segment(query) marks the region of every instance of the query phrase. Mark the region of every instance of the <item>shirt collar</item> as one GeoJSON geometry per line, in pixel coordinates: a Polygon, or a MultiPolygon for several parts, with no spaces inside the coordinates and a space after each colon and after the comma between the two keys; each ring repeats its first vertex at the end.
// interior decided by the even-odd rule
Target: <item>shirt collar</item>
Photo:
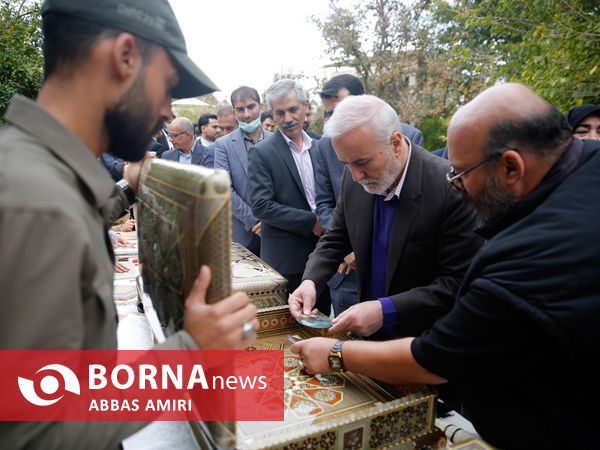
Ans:
{"type": "Polygon", "coordinates": [[[12,125],[37,138],[44,147],[73,171],[77,176],[80,182],[85,185],[91,194],[91,201],[95,207],[100,208],[109,200],[115,189],[115,184],[108,173],[88,148],[69,130],[48,112],[32,100],[15,94],[5,116],[6,121],[12,125]]]}
{"type": "Polygon", "coordinates": [[[260,133],[256,141],[253,141],[251,137],[244,131],[240,129],[241,131],[242,136],[244,140],[251,141],[254,145],[264,139],[264,135],[262,127],[259,127],[260,131],[260,133]]]}
{"type": "Polygon", "coordinates": [[[406,176],[411,156],[412,150],[412,145],[410,139],[403,136],[404,141],[408,144],[408,154],[406,163],[401,177],[399,182],[393,192],[389,192],[386,190],[380,195],[385,196],[384,201],[390,201],[393,197],[399,198],[401,193],[402,189],[406,176]]]}
{"type": "Polygon", "coordinates": [[[304,130],[302,130],[302,134],[303,140],[302,149],[298,149],[297,145],[280,130],[279,130],[284,138],[289,147],[293,150],[302,152],[310,149],[312,145],[312,141],[311,139],[304,130]]]}
{"type": "Polygon", "coordinates": [[[187,155],[182,150],[178,149],[176,149],[179,155],[182,156],[187,157],[191,157],[196,146],[194,144],[187,155]]]}

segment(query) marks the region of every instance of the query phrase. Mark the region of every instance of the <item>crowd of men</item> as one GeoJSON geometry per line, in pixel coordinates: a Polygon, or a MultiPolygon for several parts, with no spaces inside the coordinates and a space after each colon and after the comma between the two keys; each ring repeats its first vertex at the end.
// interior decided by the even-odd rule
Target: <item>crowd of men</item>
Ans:
{"type": "MultiPolygon", "coordinates": [[[[104,0],[81,7],[75,0],[46,0],[42,9],[46,78],[35,102],[16,95],[8,109],[0,136],[0,235],[1,349],[116,349],[116,322],[112,297],[113,257],[107,229],[135,200],[141,165],[149,149],[162,159],[224,169],[231,177],[233,240],[244,245],[288,279],[290,312],[297,318],[334,311],[332,331],[352,332],[365,339],[346,341],[315,337],[292,345],[308,374],[348,370],[391,383],[443,385],[440,395],[471,420],[484,439],[501,448],[592,448],[596,442],[593,409],[600,397],[591,382],[599,366],[600,272],[600,210],[594,196],[600,191],[600,106],[583,104],[564,115],[524,85],[509,82],[486,90],[455,112],[448,129],[447,145],[440,158],[423,148],[423,133],[399,120],[397,112],[383,100],[365,93],[360,80],[349,74],[334,76],[319,92],[324,107],[325,137],[309,132],[309,99],[300,83],[285,78],[270,85],[263,103],[255,87],[241,86],[230,94],[230,104],[196,120],[171,115],[170,98],[199,96],[218,89],[188,57],[178,24],[166,0],[148,0],[124,9],[104,0]]],[[[213,306],[204,303],[211,270],[203,267],[186,302],[184,328],[158,348],[181,349],[244,349],[255,339],[256,311],[245,294],[236,294],[213,306]]],[[[7,448],[42,447],[71,448],[84,440],[112,447],[144,425],[137,422],[1,422],[0,435],[7,448]]]]}

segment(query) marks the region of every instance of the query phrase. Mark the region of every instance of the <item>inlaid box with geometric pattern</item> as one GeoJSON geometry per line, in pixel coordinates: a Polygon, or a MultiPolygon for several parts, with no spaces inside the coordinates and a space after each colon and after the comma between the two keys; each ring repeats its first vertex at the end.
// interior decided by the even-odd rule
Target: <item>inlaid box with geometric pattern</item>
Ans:
{"type": "Polygon", "coordinates": [[[146,161],[144,168],[148,173],[139,189],[138,198],[137,221],[140,263],[144,289],[149,294],[162,326],[172,332],[179,330],[182,326],[184,302],[203,264],[211,266],[212,277],[206,299],[207,303],[213,303],[231,294],[231,197],[230,180],[226,171],[189,164],[182,164],[165,160],[155,159],[146,161]]]}
{"type": "MultiPolygon", "coordinates": [[[[226,173],[208,169],[155,160],[148,176],[140,189],[140,205],[138,215],[138,227],[143,286],[139,289],[148,293],[168,335],[180,326],[183,315],[183,303],[202,263],[211,264],[213,277],[209,292],[209,302],[216,301],[230,294],[232,289],[246,292],[258,307],[258,338],[251,348],[284,350],[284,368],[284,420],[280,422],[193,422],[192,426],[202,448],[276,449],[301,449],[420,448],[426,445],[436,449],[444,440],[443,434],[434,428],[436,393],[424,386],[403,387],[387,385],[350,372],[314,376],[298,370],[298,356],[290,352],[289,334],[295,339],[305,339],[325,334],[320,330],[300,326],[291,315],[287,303],[287,281],[258,258],[239,245],[231,245],[231,216],[230,183],[226,173]]],[[[336,338],[345,339],[340,333],[336,338]]]]}
{"type": "MultiPolygon", "coordinates": [[[[287,305],[259,310],[258,317],[260,326],[257,342],[250,348],[261,350],[284,350],[285,388],[284,399],[285,409],[284,422],[237,422],[200,424],[204,442],[220,448],[259,449],[335,449],[418,448],[424,447],[439,448],[445,444],[445,435],[435,428],[435,415],[436,393],[426,386],[390,386],[350,372],[321,375],[310,375],[298,370],[299,356],[290,352],[288,335],[297,340],[323,335],[324,331],[300,326],[290,314],[287,305]]],[[[339,334],[335,338],[344,339],[345,335],[339,334]]]]}
{"type": "Polygon", "coordinates": [[[240,244],[234,242],[231,247],[232,273],[232,289],[236,292],[245,292],[248,296],[250,300],[258,309],[262,309],[275,306],[286,305],[288,296],[288,283],[286,279],[271,267],[254,254],[240,244]]]}

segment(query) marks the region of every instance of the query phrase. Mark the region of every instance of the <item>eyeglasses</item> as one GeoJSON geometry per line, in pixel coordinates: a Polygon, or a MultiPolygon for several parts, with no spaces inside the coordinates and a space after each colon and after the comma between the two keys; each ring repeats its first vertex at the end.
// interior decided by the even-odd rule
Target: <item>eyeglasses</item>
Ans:
{"type": "Polygon", "coordinates": [[[175,133],[169,133],[169,137],[172,139],[174,139],[180,135],[187,133],[187,131],[181,131],[183,132],[175,133]]]}
{"type": "Polygon", "coordinates": [[[462,180],[462,177],[471,171],[495,158],[500,157],[505,151],[510,150],[517,150],[513,148],[507,148],[498,152],[492,153],[476,164],[461,172],[456,174],[454,167],[450,165],[450,169],[446,175],[447,182],[451,184],[454,188],[460,191],[465,191],[464,184],[462,180]]]}
{"type": "Polygon", "coordinates": [[[323,117],[326,121],[327,120],[332,116],[334,111],[333,110],[331,111],[326,111],[323,113],[323,117]]]}

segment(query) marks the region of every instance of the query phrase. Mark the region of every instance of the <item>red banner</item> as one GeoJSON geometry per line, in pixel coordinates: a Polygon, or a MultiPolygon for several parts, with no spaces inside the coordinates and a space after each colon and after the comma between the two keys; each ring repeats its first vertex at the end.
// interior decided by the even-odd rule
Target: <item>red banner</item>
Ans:
{"type": "Polygon", "coordinates": [[[161,420],[282,421],[284,413],[283,390],[283,351],[174,351],[169,350],[135,351],[43,351],[39,350],[19,351],[0,351],[0,421],[150,421],[161,420]]]}

